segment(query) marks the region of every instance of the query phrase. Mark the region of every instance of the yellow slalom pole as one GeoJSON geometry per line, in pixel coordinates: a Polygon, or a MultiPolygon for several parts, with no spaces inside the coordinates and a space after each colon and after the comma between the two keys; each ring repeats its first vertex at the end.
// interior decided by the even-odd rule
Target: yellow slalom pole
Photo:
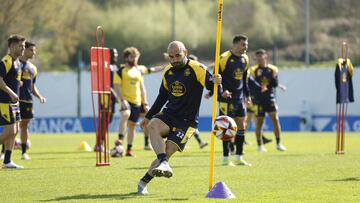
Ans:
{"type": "MultiPolygon", "coordinates": [[[[222,20],[223,4],[223,0],[218,0],[218,18],[217,25],[216,42],[215,61],[214,74],[217,75],[218,73],[219,67],[220,47],[221,38],[222,20]]],[[[214,180],[214,163],[215,155],[214,157],[215,151],[215,136],[213,132],[211,132],[211,140],[210,165],[209,186],[209,191],[212,188],[214,180]]],[[[216,119],[217,103],[218,89],[218,85],[215,84],[214,87],[213,94],[212,115],[212,125],[214,125],[215,117],[216,119]]]]}

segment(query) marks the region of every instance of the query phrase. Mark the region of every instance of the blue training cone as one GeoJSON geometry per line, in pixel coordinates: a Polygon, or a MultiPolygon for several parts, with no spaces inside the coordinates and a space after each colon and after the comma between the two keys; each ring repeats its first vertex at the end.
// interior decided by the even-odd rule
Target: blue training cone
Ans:
{"type": "Polygon", "coordinates": [[[206,198],[215,198],[226,199],[230,199],[235,198],[235,196],[230,190],[224,182],[219,182],[215,184],[211,190],[207,193],[206,198]]]}

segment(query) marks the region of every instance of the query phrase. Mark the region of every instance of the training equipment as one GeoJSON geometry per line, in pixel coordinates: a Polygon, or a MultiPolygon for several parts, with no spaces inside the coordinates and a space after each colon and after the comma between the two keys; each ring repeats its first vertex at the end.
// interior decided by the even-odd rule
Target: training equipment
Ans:
{"type": "MultiPolygon", "coordinates": [[[[223,0],[218,0],[217,22],[216,38],[215,55],[215,60],[214,75],[218,75],[219,70],[220,54],[221,33],[222,27],[222,22],[223,4],[223,0]]],[[[214,180],[215,150],[215,140],[214,136],[211,136],[210,149],[210,162],[209,183],[209,190],[212,188],[214,180]]],[[[217,105],[218,85],[216,84],[215,83],[213,91],[212,112],[212,123],[214,123],[216,115],[217,105]]]]}
{"type": "Polygon", "coordinates": [[[218,116],[215,120],[213,127],[213,132],[218,139],[224,140],[228,140],[234,137],[235,137],[237,130],[237,126],[235,122],[232,118],[228,116],[222,115],[223,116],[218,116]]]}
{"type": "Polygon", "coordinates": [[[110,120],[111,112],[111,100],[110,65],[110,49],[104,47],[104,32],[101,26],[98,26],[96,30],[96,47],[91,47],[90,53],[91,61],[91,73],[92,103],[94,122],[94,126],[96,130],[96,144],[95,148],[100,149],[102,145],[105,150],[96,150],[96,166],[109,166],[110,164],[108,150],[109,152],[108,129],[110,120]],[[98,32],[101,32],[101,47],[99,47],[98,41],[98,32]],[[96,112],[94,98],[94,95],[97,95],[97,115],[96,112]]]}
{"type": "Polygon", "coordinates": [[[119,139],[118,139],[114,141],[115,146],[122,145],[123,143],[123,141],[119,139]]]}
{"type": "Polygon", "coordinates": [[[336,154],[344,154],[345,152],[344,148],[345,142],[346,117],[348,103],[354,101],[353,88],[352,80],[353,68],[347,53],[348,47],[346,42],[342,42],[342,58],[338,60],[335,71],[335,75],[336,97],[336,128],[337,132],[336,139],[336,154]]]}
{"type": "Polygon", "coordinates": [[[206,198],[214,198],[227,199],[231,199],[235,198],[235,196],[227,186],[224,182],[219,182],[214,185],[214,186],[208,193],[206,196],[206,198]]]}
{"type": "Polygon", "coordinates": [[[85,141],[81,141],[83,142],[80,142],[79,150],[81,151],[85,151],[89,152],[93,150],[91,149],[90,145],[85,141]]]}
{"type": "Polygon", "coordinates": [[[124,154],[124,149],[123,145],[118,145],[116,146],[110,150],[110,155],[113,157],[122,157],[124,154]]]}

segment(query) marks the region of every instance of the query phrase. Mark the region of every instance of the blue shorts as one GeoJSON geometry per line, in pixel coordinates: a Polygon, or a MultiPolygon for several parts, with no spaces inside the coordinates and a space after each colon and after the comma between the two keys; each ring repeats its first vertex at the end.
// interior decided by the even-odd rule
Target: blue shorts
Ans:
{"type": "Polygon", "coordinates": [[[184,119],[174,118],[176,117],[170,116],[170,115],[163,112],[161,112],[153,117],[153,118],[157,118],[164,122],[170,128],[170,132],[167,136],[167,142],[170,142],[169,141],[173,143],[178,147],[178,151],[182,152],[183,151],[188,140],[194,135],[197,128],[197,123],[193,121],[188,121],[184,119]]]}
{"type": "Polygon", "coordinates": [[[257,111],[256,116],[259,117],[265,117],[265,113],[277,112],[278,111],[278,107],[276,103],[274,102],[269,102],[271,103],[261,104],[257,104],[257,111]]]}
{"type": "Polygon", "coordinates": [[[33,107],[33,103],[24,102],[20,102],[20,113],[21,119],[32,119],[34,116],[33,107]]]}
{"type": "Polygon", "coordinates": [[[9,125],[13,124],[20,120],[20,112],[19,103],[0,103],[0,115],[1,113],[0,120],[0,126],[9,125]]]}
{"type": "Polygon", "coordinates": [[[222,115],[226,115],[233,118],[238,117],[245,117],[246,115],[246,109],[243,103],[227,102],[219,102],[219,114],[222,115]]]}

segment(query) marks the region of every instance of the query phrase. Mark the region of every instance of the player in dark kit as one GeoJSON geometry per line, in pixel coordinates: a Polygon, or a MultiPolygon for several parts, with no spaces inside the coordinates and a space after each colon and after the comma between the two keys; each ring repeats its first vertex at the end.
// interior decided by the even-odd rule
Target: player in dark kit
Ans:
{"type": "Polygon", "coordinates": [[[281,130],[278,113],[278,107],[276,103],[275,94],[275,89],[278,85],[278,68],[275,66],[267,63],[267,54],[265,50],[261,49],[256,51],[256,57],[258,65],[251,67],[249,80],[253,80],[254,84],[254,96],[257,107],[257,115],[256,134],[258,146],[258,151],[266,151],[265,147],[261,141],[262,128],[264,121],[265,113],[268,113],[271,119],[274,129],[274,133],[276,138],[277,148],[280,151],[286,151],[286,147],[280,143],[280,138],[281,130]]]}
{"type": "MultiPolygon", "coordinates": [[[[238,130],[235,137],[235,143],[236,149],[235,156],[237,165],[241,165],[252,166],[243,159],[243,147],[245,138],[246,122],[246,106],[252,103],[249,92],[249,88],[247,82],[247,73],[249,63],[249,59],[246,53],[248,46],[248,38],[243,35],[238,35],[233,38],[233,44],[232,49],[221,54],[220,59],[220,67],[219,72],[223,78],[223,93],[218,97],[219,105],[220,115],[225,115],[233,117],[238,127],[238,130]]],[[[229,150],[230,140],[223,140],[223,165],[228,165],[233,166],[234,164],[229,159],[229,150]]]]}
{"type": "Polygon", "coordinates": [[[25,38],[21,36],[17,35],[11,35],[8,39],[9,54],[3,57],[0,63],[0,113],[1,111],[0,120],[0,125],[5,127],[4,128],[3,132],[0,136],[0,144],[5,144],[5,151],[4,155],[3,168],[13,168],[18,169],[23,167],[18,165],[11,161],[11,156],[15,137],[18,131],[18,124],[20,119],[19,98],[19,92],[21,76],[21,65],[19,61],[18,62],[18,57],[22,56],[25,48],[25,38]]]}
{"type": "Polygon", "coordinates": [[[40,93],[38,89],[35,84],[37,75],[38,74],[37,67],[28,60],[32,59],[36,53],[36,47],[34,43],[29,42],[25,42],[25,50],[23,56],[19,57],[22,67],[22,72],[21,77],[22,85],[20,89],[20,111],[21,119],[20,124],[21,144],[22,154],[21,158],[24,160],[29,160],[30,158],[27,152],[27,142],[29,138],[28,125],[30,121],[34,116],[33,111],[33,101],[32,94],[39,99],[40,103],[45,103],[46,99],[40,93]]]}
{"type": "Polygon", "coordinates": [[[142,127],[148,126],[150,140],[157,157],[152,163],[149,169],[139,182],[137,192],[140,194],[147,194],[147,184],[155,177],[165,177],[169,178],[174,174],[168,162],[169,158],[177,151],[183,151],[184,147],[195,131],[197,127],[199,110],[202,96],[203,88],[213,89],[214,83],[221,84],[221,75],[212,76],[203,65],[196,61],[187,59],[187,51],[183,43],[178,41],[174,41],[169,44],[167,51],[169,58],[170,64],[164,69],[164,73],[158,97],[153,105],[146,115],[141,124],[142,127]],[[163,138],[167,138],[165,143],[163,138]],[[167,105],[162,109],[165,103],[167,105]]]}

